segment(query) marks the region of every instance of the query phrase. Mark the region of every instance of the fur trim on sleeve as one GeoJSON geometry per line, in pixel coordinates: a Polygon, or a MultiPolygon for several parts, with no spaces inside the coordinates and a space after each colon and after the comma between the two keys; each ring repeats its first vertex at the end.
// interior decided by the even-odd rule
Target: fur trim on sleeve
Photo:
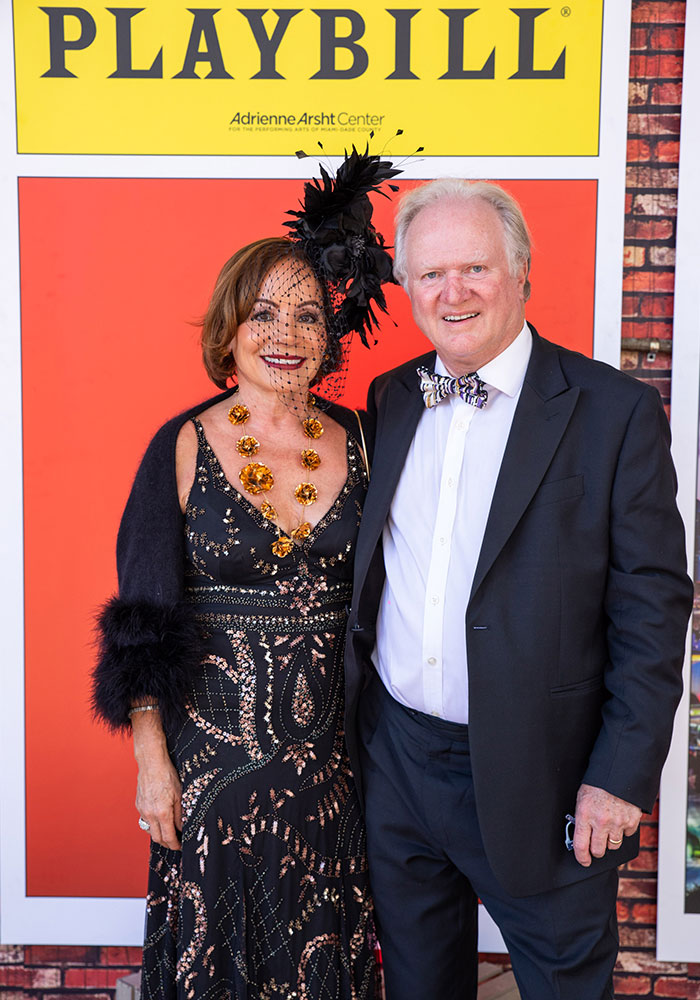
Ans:
{"type": "Polygon", "coordinates": [[[182,602],[161,606],[145,602],[131,602],[114,597],[105,604],[97,619],[99,656],[93,675],[92,705],[95,714],[114,730],[127,730],[131,727],[128,713],[134,701],[148,698],[158,702],[164,731],[170,732],[184,717],[186,696],[191,687],[191,680],[199,662],[200,638],[198,629],[190,606],[182,602]]]}

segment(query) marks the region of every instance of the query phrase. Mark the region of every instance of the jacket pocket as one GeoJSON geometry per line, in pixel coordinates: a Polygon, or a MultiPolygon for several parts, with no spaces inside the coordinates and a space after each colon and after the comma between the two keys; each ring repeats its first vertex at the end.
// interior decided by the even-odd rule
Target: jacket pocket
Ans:
{"type": "Polygon", "coordinates": [[[597,674],[596,676],[570,684],[555,687],[550,689],[550,697],[564,697],[570,695],[582,694],[598,690],[603,686],[603,678],[601,674],[597,674]]]}
{"type": "Polygon", "coordinates": [[[584,491],[584,478],[581,474],[563,479],[543,482],[536,493],[529,507],[553,503],[583,495],[584,491]]]}

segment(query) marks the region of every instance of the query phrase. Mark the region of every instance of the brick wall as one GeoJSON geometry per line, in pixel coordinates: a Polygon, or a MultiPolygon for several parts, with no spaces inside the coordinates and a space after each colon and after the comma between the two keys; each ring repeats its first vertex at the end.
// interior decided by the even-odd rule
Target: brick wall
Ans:
{"type": "MultiPolygon", "coordinates": [[[[674,270],[685,5],[681,0],[633,0],[630,69],[625,240],[624,257],[622,342],[637,339],[659,341],[659,348],[670,347],[672,334],[674,270]]],[[[666,350],[622,350],[622,368],[655,385],[668,408],[670,397],[671,352],[666,350]]]]}
{"type": "MultiPolygon", "coordinates": [[[[624,341],[657,340],[660,347],[671,347],[672,331],[676,216],[685,10],[686,4],[680,0],[633,0],[630,70],[622,336],[624,341]]],[[[642,850],[638,858],[622,869],[618,905],[621,945],[615,980],[616,996],[633,998],[668,997],[700,1000],[700,964],[660,963],[655,960],[657,873],[658,809],[643,822],[641,833],[642,850]]],[[[652,346],[653,350],[622,350],[621,366],[630,373],[657,387],[669,411],[672,353],[652,346]]]]}
{"type": "MultiPolygon", "coordinates": [[[[621,367],[657,387],[668,408],[670,397],[671,352],[659,349],[672,343],[672,324],[681,91],[685,0],[633,0],[630,72],[626,220],[625,233],[622,337],[628,344],[647,340],[660,343],[644,349],[622,349],[621,367]]],[[[642,850],[638,858],[622,869],[618,909],[622,945],[614,984],[618,998],[677,998],[700,1000],[700,964],[659,963],[654,959],[657,879],[657,812],[642,825],[642,850]]],[[[139,967],[139,948],[0,946],[0,1000],[112,1000],[115,980],[139,967]]]]}
{"type": "Polygon", "coordinates": [[[0,946],[0,1000],[107,1000],[113,1000],[115,985],[118,979],[140,968],[141,948],[130,947],[19,946],[0,946]]]}

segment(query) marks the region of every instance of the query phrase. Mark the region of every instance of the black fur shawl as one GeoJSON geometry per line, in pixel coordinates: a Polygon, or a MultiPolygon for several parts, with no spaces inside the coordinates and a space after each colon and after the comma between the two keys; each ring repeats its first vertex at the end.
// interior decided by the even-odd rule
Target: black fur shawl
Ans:
{"type": "MultiPolygon", "coordinates": [[[[92,705],[96,715],[115,731],[129,729],[128,711],[135,700],[157,700],[165,732],[171,731],[181,719],[192,673],[199,664],[199,634],[190,605],[184,599],[185,534],[183,517],[179,504],[175,467],[175,447],[179,431],[186,421],[232,393],[229,389],[170,420],[156,433],[141,462],[122,518],[117,541],[117,562],[119,594],[106,602],[98,616],[98,660],[93,673],[92,705]]],[[[357,438],[359,434],[354,412],[331,403],[326,412],[357,438]]],[[[363,413],[363,424],[368,444],[372,438],[363,413]]]]}

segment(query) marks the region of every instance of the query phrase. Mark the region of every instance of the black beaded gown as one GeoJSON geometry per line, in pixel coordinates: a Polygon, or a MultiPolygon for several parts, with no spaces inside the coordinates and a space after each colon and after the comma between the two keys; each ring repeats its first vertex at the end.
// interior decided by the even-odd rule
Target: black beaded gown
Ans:
{"type": "Polygon", "coordinates": [[[182,853],[151,845],[142,985],[144,1000],[200,1000],[373,1000],[377,996],[364,828],[343,739],[343,657],[346,606],[350,600],[353,551],[366,487],[363,460],[351,435],[347,444],[348,477],[334,504],[305,541],[282,559],[270,552],[278,530],[228,482],[198,420],[194,421],[199,443],[196,474],[185,516],[187,557],[186,597],[194,606],[204,640],[205,655],[187,707],[187,719],[168,744],[183,785],[182,853]]]}

